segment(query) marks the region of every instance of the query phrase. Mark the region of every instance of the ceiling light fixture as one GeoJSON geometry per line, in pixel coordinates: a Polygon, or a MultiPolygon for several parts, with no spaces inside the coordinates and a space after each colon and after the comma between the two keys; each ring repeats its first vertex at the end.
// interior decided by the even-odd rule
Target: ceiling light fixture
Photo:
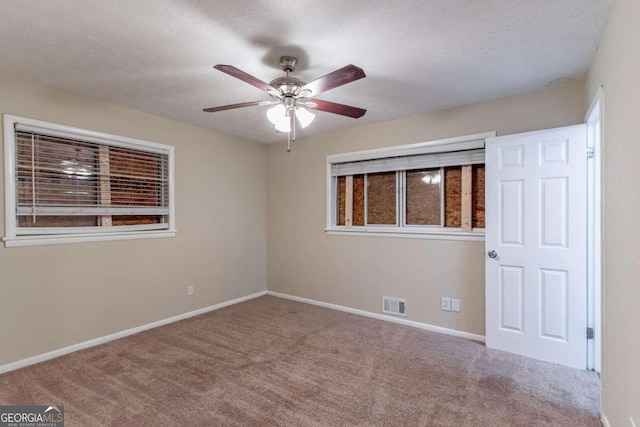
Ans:
{"type": "MultiPolygon", "coordinates": [[[[284,104],[279,103],[273,107],[267,110],[267,117],[270,122],[277,128],[288,127],[290,122],[290,120],[287,114],[287,110],[284,104]]],[[[286,130],[287,133],[290,130],[286,130]]]]}
{"type": "Polygon", "coordinates": [[[294,70],[298,62],[298,58],[291,56],[281,56],[280,64],[286,76],[277,78],[267,83],[242,71],[231,65],[218,64],[214,68],[252,85],[266,93],[274,100],[270,101],[254,101],[209,108],[204,109],[205,112],[215,112],[252,106],[275,105],[267,111],[267,117],[278,132],[284,132],[288,134],[288,142],[287,151],[291,152],[291,144],[296,141],[296,117],[301,127],[305,128],[313,122],[315,115],[309,109],[317,110],[354,118],[360,118],[366,113],[364,109],[322,100],[312,99],[317,95],[332,89],[365,77],[364,71],[360,68],[353,65],[348,65],[308,83],[290,75],[294,70]]]}
{"type": "Polygon", "coordinates": [[[295,111],[295,114],[300,124],[303,129],[310,125],[313,121],[315,119],[315,115],[304,108],[302,107],[297,107],[295,111]]]}
{"type": "Polygon", "coordinates": [[[284,100],[268,110],[267,111],[267,118],[274,126],[277,131],[289,134],[288,139],[289,144],[287,151],[291,151],[291,142],[295,142],[295,136],[296,118],[300,125],[303,129],[310,125],[315,118],[315,115],[304,108],[296,105],[296,100],[293,98],[288,98],[292,100],[288,102],[287,97],[284,100]],[[290,136],[293,131],[293,138],[290,136]]]}

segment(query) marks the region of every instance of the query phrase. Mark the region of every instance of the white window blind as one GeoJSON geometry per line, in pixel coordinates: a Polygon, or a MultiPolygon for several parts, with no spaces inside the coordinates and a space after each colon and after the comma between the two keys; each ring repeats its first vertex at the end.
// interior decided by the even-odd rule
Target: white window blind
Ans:
{"type": "Polygon", "coordinates": [[[433,153],[408,156],[391,157],[342,163],[335,163],[331,165],[331,172],[332,176],[338,176],[364,174],[373,173],[395,171],[433,168],[477,164],[483,164],[485,160],[484,149],[477,149],[452,152],[433,153]]]}
{"type": "Polygon", "coordinates": [[[7,231],[6,242],[23,242],[27,244],[39,244],[34,239],[42,238],[44,242],[65,243],[65,236],[74,236],[75,241],[96,241],[100,235],[111,236],[107,239],[134,238],[117,236],[162,237],[174,234],[172,166],[173,147],[154,143],[5,115],[5,152],[7,231]],[[55,236],[61,236],[54,242],[55,236]]]}
{"type": "MultiPolygon", "coordinates": [[[[16,192],[16,213],[19,218],[17,228],[29,228],[28,233],[44,233],[46,229],[37,229],[38,216],[82,216],[94,219],[98,216],[126,215],[131,216],[161,216],[169,214],[168,197],[168,155],[62,138],[25,131],[17,131],[15,141],[17,185],[16,192]]],[[[139,218],[135,225],[145,225],[144,229],[168,229],[168,223],[155,219],[149,222],[139,218]]],[[[72,224],[90,226],[90,222],[68,222],[72,224]]],[[[63,226],[64,221],[53,222],[58,226],[63,226]]]]}

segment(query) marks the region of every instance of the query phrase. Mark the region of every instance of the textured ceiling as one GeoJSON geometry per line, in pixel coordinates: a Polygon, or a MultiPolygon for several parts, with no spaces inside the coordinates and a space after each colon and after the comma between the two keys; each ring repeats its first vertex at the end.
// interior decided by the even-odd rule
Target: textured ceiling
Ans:
{"type": "Polygon", "coordinates": [[[214,113],[202,113],[202,108],[270,98],[266,94],[249,85],[211,68],[217,63],[231,64],[267,82],[283,74],[277,59],[283,54],[299,56],[300,63],[294,75],[308,82],[350,63],[363,68],[368,77],[325,93],[319,98],[368,109],[366,116],[356,120],[318,111],[314,124],[298,134],[298,138],[327,131],[442,109],[541,89],[554,80],[584,78],[615,0],[254,0],[135,0],[16,0],[4,2],[0,11],[0,74],[9,75],[265,143],[284,140],[265,119],[266,106],[214,113]]]}

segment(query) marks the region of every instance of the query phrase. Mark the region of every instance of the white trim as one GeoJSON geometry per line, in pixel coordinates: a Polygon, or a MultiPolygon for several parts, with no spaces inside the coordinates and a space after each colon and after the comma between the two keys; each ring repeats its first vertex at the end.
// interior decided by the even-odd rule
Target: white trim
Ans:
{"type": "MultiPolygon", "coordinates": [[[[119,240],[174,237],[176,233],[175,202],[175,163],[173,146],[137,139],[63,125],[7,114],[3,114],[5,205],[5,235],[2,239],[6,247],[29,246],[119,240]],[[168,210],[169,224],[156,224],[149,226],[122,226],[108,230],[98,227],[70,230],[62,227],[54,229],[60,234],[40,235],[27,235],[37,233],[49,232],[52,230],[43,228],[36,230],[21,228],[17,226],[17,216],[21,213],[16,210],[16,201],[15,136],[16,128],[37,131],[44,134],[74,138],[109,145],[168,155],[169,179],[169,207],[159,209],[159,214],[164,215],[168,210]],[[84,233],[81,235],[74,235],[70,233],[84,233]],[[160,228],[168,228],[168,230],[157,230],[160,228]]],[[[87,208],[86,212],[95,208],[87,208]]]]}
{"type": "Polygon", "coordinates": [[[28,358],[0,366],[0,374],[1,374],[55,358],[60,356],[99,345],[158,327],[203,314],[266,295],[266,290],[256,293],[224,302],[150,323],[94,339],[28,358]]]}
{"type": "Polygon", "coordinates": [[[588,165],[588,248],[588,314],[587,325],[594,329],[594,339],[588,342],[587,352],[588,356],[587,368],[601,373],[602,349],[602,302],[604,290],[602,286],[603,260],[603,208],[603,192],[604,188],[602,184],[603,168],[603,160],[604,118],[603,109],[604,89],[601,85],[593,98],[585,119],[587,126],[587,143],[589,148],[593,149],[593,156],[588,165]]]}
{"type": "Polygon", "coordinates": [[[265,294],[277,297],[290,300],[309,304],[319,306],[353,314],[404,325],[416,328],[458,337],[481,342],[485,342],[484,336],[442,327],[424,323],[395,317],[366,311],[329,303],[281,293],[267,290],[265,294]]]}
{"type": "Polygon", "coordinates": [[[3,124],[4,130],[3,134],[4,152],[4,176],[5,192],[4,196],[5,208],[5,236],[16,236],[16,195],[15,180],[16,172],[14,158],[15,160],[15,132],[13,124],[17,118],[7,114],[3,114],[3,124]]]}
{"type": "Polygon", "coordinates": [[[134,148],[138,150],[160,154],[168,154],[172,147],[168,145],[132,138],[95,131],[33,119],[16,116],[8,114],[4,114],[6,126],[8,120],[11,124],[12,133],[15,130],[31,132],[71,139],[78,139],[103,145],[108,145],[126,148],[134,148]]]}
{"type": "Polygon", "coordinates": [[[408,230],[395,228],[387,231],[378,229],[374,230],[362,228],[356,229],[353,228],[349,230],[336,228],[330,229],[325,229],[326,235],[349,236],[389,237],[396,238],[408,238],[432,240],[478,241],[483,243],[485,239],[484,231],[480,232],[442,231],[429,231],[419,232],[413,228],[408,230]]]}
{"type": "Polygon", "coordinates": [[[603,427],[611,427],[610,423],[609,423],[608,419],[604,413],[601,413],[601,420],[603,427]]]}
{"type": "MultiPolygon", "coordinates": [[[[488,132],[412,144],[401,145],[341,154],[328,155],[326,166],[326,206],[327,212],[325,232],[329,235],[361,235],[381,237],[414,238],[445,240],[455,240],[484,241],[484,229],[478,229],[471,233],[463,233],[458,230],[449,230],[445,227],[435,230],[431,227],[418,227],[402,225],[402,219],[398,213],[398,209],[402,210],[401,192],[396,191],[397,207],[396,226],[388,226],[392,229],[371,229],[370,227],[345,229],[336,224],[337,210],[335,197],[337,192],[337,179],[333,174],[333,165],[337,163],[413,155],[446,152],[450,150],[463,150],[484,148],[486,138],[496,137],[497,132],[488,132]]],[[[365,199],[365,210],[368,206],[365,199]]],[[[366,199],[366,182],[365,184],[365,197],[366,199]]],[[[365,223],[367,215],[365,211],[365,223]]]]}
{"type": "Polygon", "coordinates": [[[46,237],[51,236],[80,235],[84,236],[94,234],[98,235],[103,234],[110,234],[135,231],[164,230],[169,228],[168,224],[164,223],[157,223],[153,224],[147,224],[120,226],[102,227],[95,226],[93,227],[20,227],[16,228],[20,231],[20,237],[34,236],[30,238],[38,238],[42,236],[46,237]]]}
{"type": "Polygon", "coordinates": [[[64,244],[126,240],[133,240],[155,238],[168,238],[173,237],[177,234],[177,230],[168,230],[164,231],[128,232],[101,234],[67,235],[31,236],[5,237],[1,239],[5,242],[5,247],[15,247],[34,246],[64,244]]]}
{"type": "Polygon", "coordinates": [[[442,152],[457,150],[465,150],[477,148],[484,148],[484,139],[496,136],[496,131],[488,132],[417,143],[393,146],[354,152],[337,154],[327,156],[327,163],[338,163],[403,156],[424,154],[442,152]]]}
{"type": "MultiPolygon", "coordinates": [[[[327,200],[326,198],[327,217],[326,215],[327,222],[325,230],[332,229],[333,225],[338,221],[336,219],[337,215],[337,201],[335,204],[332,197],[337,194],[337,180],[332,177],[332,164],[327,160],[326,167],[326,186],[327,200]]],[[[366,207],[366,201],[365,204],[366,207]]]]}
{"type": "Polygon", "coordinates": [[[175,149],[172,145],[169,148],[168,168],[169,166],[169,208],[170,212],[169,219],[169,229],[175,232],[176,228],[175,193],[176,184],[175,165],[175,149]]]}
{"type": "MultiPolygon", "coordinates": [[[[262,291],[256,293],[192,311],[101,337],[79,343],[59,349],[6,364],[0,366],[0,374],[15,370],[81,350],[89,348],[155,328],[213,311],[263,296],[267,295],[314,305],[363,316],[439,333],[455,336],[485,343],[485,337],[480,335],[450,329],[428,324],[365,311],[328,303],[271,291],[262,291]]],[[[607,418],[602,414],[603,421],[607,418]]]]}
{"type": "MultiPolygon", "coordinates": [[[[351,162],[332,162],[332,176],[340,176],[401,171],[423,169],[427,169],[476,164],[485,164],[485,159],[484,140],[482,140],[482,148],[469,150],[457,151],[445,151],[429,153],[421,155],[407,155],[390,158],[373,158],[366,160],[351,162]]],[[[437,148],[441,150],[449,148],[448,144],[436,147],[430,147],[435,150],[437,148]]]]}

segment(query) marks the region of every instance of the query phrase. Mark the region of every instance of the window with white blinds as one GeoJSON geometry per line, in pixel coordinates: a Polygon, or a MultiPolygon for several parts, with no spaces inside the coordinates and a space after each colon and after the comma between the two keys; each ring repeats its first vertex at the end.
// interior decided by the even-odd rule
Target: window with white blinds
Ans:
{"type": "Polygon", "coordinates": [[[484,142],[487,137],[495,136],[495,132],[486,133],[415,144],[327,156],[327,231],[331,233],[350,233],[364,235],[377,235],[445,238],[471,240],[482,240],[484,232],[484,142]]]}
{"type": "Polygon", "coordinates": [[[75,241],[111,240],[123,238],[165,237],[176,233],[174,229],[172,168],[173,162],[173,147],[154,143],[5,115],[5,155],[7,234],[4,240],[8,246],[26,244],[39,244],[75,241]]]}

